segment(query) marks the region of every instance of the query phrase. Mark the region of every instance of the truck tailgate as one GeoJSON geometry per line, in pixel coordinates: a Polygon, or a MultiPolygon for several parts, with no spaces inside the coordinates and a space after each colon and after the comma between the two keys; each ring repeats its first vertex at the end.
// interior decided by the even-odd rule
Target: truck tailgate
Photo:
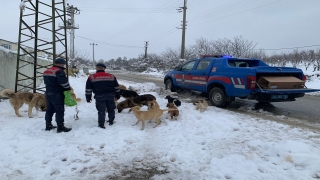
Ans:
{"type": "Polygon", "coordinates": [[[258,92],[272,94],[285,94],[302,93],[306,93],[320,91],[320,89],[314,89],[302,88],[300,89],[256,89],[256,92],[258,92]]]}

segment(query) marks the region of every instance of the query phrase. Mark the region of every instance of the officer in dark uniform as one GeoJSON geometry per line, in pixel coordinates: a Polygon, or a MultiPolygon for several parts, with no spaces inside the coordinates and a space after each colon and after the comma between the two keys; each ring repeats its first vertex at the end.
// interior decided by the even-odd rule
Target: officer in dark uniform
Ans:
{"type": "Polygon", "coordinates": [[[96,73],[89,76],[86,83],[86,88],[85,93],[87,102],[91,104],[92,98],[92,92],[95,94],[94,97],[96,101],[96,108],[98,112],[98,123],[99,127],[105,129],[104,123],[105,123],[106,109],[107,107],[108,112],[108,116],[109,120],[106,122],[109,122],[109,125],[113,125],[113,124],[115,117],[115,113],[114,109],[116,108],[114,100],[115,96],[118,100],[120,97],[120,91],[118,82],[115,76],[111,74],[105,72],[106,67],[103,63],[100,63],[96,64],[96,73]]]}
{"type": "Polygon", "coordinates": [[[61,58],[57,58],[55,61],[54,66],[51,67],[44,71],[43,76],[44,81],[46,88],[46,93],[45,91],[46,99],[46,105],[47,107],[45,115],[46,125],[46,131],[50,131],[52,129],[56,128],[56,126],[53,126],[51,122],[52,122],[52,118],[54,113],[56,113],[55,117],[56,119],[57,127],[58,125],[57,131],[58,133],[63,132],[68,132],[72,129],[64,126],[64,114],[65,110],[64,105],[64,96],[63,92],[71,89],[68,80],[64,71],[63,70],[65,69],[66,61],[65,60],[61,58]]]}

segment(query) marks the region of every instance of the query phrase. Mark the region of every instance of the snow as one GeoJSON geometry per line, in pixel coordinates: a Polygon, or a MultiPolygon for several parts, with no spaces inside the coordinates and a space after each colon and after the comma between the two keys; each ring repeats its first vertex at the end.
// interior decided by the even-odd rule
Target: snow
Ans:
{"type": "MultiPolygon", "coordinates": [[[[197,111],[192,103],[183,102],[179,108],[180,114],[177,120],[170,120],[169,114],[165,113],[162,117],[162,123],[156,128],[152,128],[156,122],[146,123],[145,131],[140,130],[141,124],[132,126],[136,121],[135,116],[126,109],[121,113],[116,113],[115,125],[111,126],[106,125],[106,129],[98,128],[97,112],[93,103],[85,103],[85,84],[87,77],[82,74],[79,78],[70,77],[70,83],[74,90],[76,95],[83,100],[78,103],[79,115],[80,120],[74,120],[75,107],[66,107],[65,118],[65,127],[72,127],[72,131],[58,134],[55,130],[45,131],[44,111],[37,114],[33,109],[34,118],[28,118],[25,104],[19,111],[24,117],[18,118],[7,99],[0,102],[1,123],[0,130],[0,147],[1,151],[0,162],[0,180],[41,179],[124,179],[140,178],[149,179],[209,179],[279,179],[283,180],[300,179],[313,179],[320,178],[320,133],[281,124],[267,119],[261,119],[211,106],[204,112],[197,111]]],[[[139,94],[151,94],[155,96],[161,108],[166,109],[166,100],[163,94],[158,94],[156,85],[152,83],[137,83],[118,79],[119,83],[138,91],[139,94]]],[[[141,108],[146,110],[146,106],[141,108]]],[[[119,102],[125,99],[121,98],[119,102]]]]}

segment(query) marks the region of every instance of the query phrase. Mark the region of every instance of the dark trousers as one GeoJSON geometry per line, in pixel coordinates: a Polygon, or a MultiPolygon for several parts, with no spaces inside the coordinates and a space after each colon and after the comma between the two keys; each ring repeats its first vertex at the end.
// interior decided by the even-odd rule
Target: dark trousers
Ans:
{"type": "Polygon", "coordinates": [[[108,93],[104,94],[101,94],[95,95],[96,104],[96,108],[98,112],[98,123],[104,123],[105,121],[106,111],[106,109],[107,107],[108,115],[109,120],[114,120],[115,116],[115,112],[114,110],[116,107],[114,101],[114,97],[115,97],[114,93],[108,93]]]}
{"type": "Polygon", "coordinates": [[[46,92],[46,105],[47,107],[45,115],[45,119],[47,122],[51,122],[52,120],[53,114],[56,113],[55,118],[57,125],[63,125],[64,121],[64,114],[65,110],[64,105],[64,97],[63,93],[58,93],[46,92]]]}

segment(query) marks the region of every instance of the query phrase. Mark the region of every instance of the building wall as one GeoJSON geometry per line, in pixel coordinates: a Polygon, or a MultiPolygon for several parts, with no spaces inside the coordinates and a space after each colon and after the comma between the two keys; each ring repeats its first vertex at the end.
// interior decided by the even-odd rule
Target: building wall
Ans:
{"type": "MultiPolygon", "coordinates": [[[[0,39],[0,46],[2,47],[6,47],[4,46],[10,45],[10,49],[8,50],[14,51],[18,51],[18,44],[13,42],[2,39],[0,39]]],[[[23,47],[30,53],[34,51],[35,50],[31,47],[27,46],[21,46],[23,47]]],[[[45,52],[41,52],[40,50],[37,55],[41,57],[46,57],[46,56],[45,52]]],[[[52,56],[49,56],[49,58],[51,57],[52,59],[52,56]]]]}
{"type": "MultiPolygon", "coordinates": [[[[16,52],[12,51],[10,51],[2,47],[0,47],[0,91],[4,89],[10,89],[14,90],[15,88],[16,68],[17,60],[17,56],[16,52]]],[[[33,77],[34,73],[34,66],[29,64],[25,62],[20,61],[19,66],[24,68],[20,68],[20,72],[30,77],[33,77]]],[[[38,75],[42,77],[40,77],[36,79],[37,81],[37,85],[40,85],[43,81],[42,74],[45,69],[46,68],[42,68],[38,70],[38,75]]],[[[51,62],[43,59],[38,59],[37,62],[40,65],[47,66],[52,64],[52,60],[51,62]]],[[[30,56],[25,56],[25,60],[28,62],[34,62],[33,58],[29,57],[30,56]]],[[[27,85],[32,83],[34,81],[30,80],[26,80],[20,83],[27,85]]],[[[19,79],[23,79],[26,78],[20,75],[19,75],[19,79]]],[[[23,89],[22,91],[27,91],[27,89],[23,89]]],[[[21,86],[18,90],[22,89],[22,87],[21,86]]]]}

